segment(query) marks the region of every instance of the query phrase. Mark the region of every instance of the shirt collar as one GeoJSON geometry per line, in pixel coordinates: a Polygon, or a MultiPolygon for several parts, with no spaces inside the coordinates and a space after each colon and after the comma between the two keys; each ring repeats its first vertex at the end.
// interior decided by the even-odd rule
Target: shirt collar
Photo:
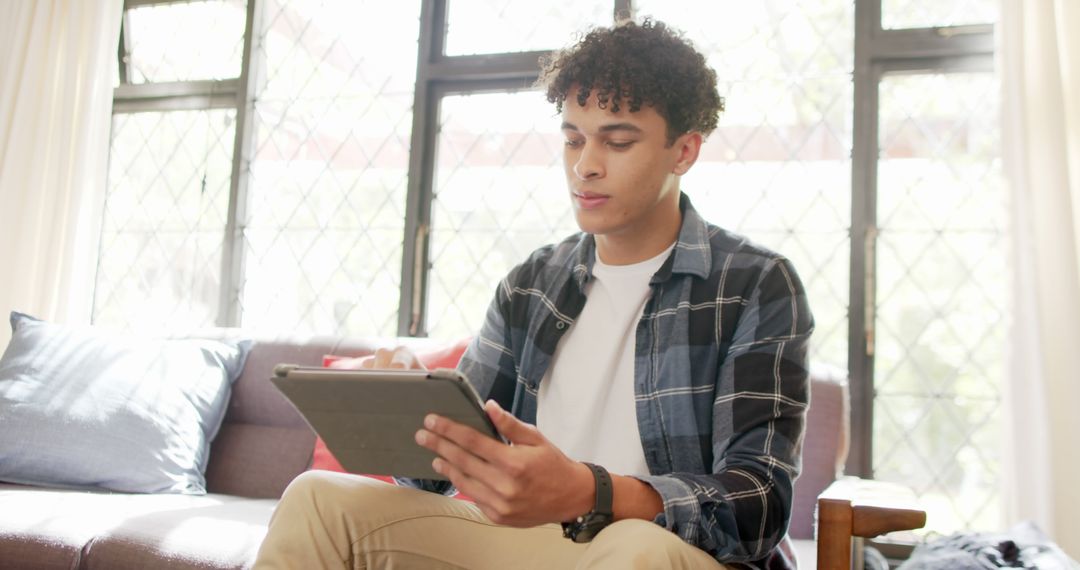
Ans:
{"type": "MultiPolygon", "coordinates": [[[[674,274],[690,274],[706,280],[711,272],[712,257],[708,224],[695,210],[689,198],[685,193],[681,193],[679,205],[682,216],[682,221],[677,241],[672,253],[653,277],[649,283],[654,284],[666,281],[674,274]]],[[[591,276],[595,259],[595,240],[593,234],[585,234],[574,253],[573,277],[580,289],[584,290],[585,285],[591,276]]]]}
{"type": "Polygon", "coordinates": [[[653,282],[658,282],[668,279],[672,273],[689,274],[706,280],[711,273],[712,257],[709,225],[697,212],[687,195],[683,192],[680,196],[680,209],[682,213],[682,224],[675,248],[671,257],[658,272],[653,282]]]}

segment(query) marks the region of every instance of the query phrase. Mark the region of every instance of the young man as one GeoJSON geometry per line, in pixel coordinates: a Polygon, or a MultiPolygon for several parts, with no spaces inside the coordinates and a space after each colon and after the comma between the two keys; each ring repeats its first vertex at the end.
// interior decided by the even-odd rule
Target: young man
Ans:
{"type": "MultiPolygon", "coordinates": [[[[415,439],[438,455],[433,467],[476,503],[347,475],[311,472],[299,477],[284,494],[260,553],[256,568],[674,568],[775,567],[776,547],[786,531],[808,400],[807,343],[813,324],[802,285],[787,259],[703,221],[679,189],[679,178],[695,164],[704,137],[714,129],[723,103],[716,90],[716,76],[699,53],[663,24],[647,22],[594,31],[547,63],[543,76],[549,98],[561,111],[567,181],[580,234],[536,251],[500,283],[479,336],[471,343],[459,367],[487,401],[486,412],[512,445],[502,444],[444,418],[429,415],[415,439]]],[[[410,352],[381,350],[370,364],[374,367],[418,366],[410,352]]],[[[413,483],[429,491],[449,490],[429,481],[413,483]]]]}

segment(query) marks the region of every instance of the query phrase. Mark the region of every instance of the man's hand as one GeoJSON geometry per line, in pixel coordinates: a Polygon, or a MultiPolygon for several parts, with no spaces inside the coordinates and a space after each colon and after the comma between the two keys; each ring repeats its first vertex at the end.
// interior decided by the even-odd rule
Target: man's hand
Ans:
{"type": "Polygon", "coordinates": [[[459,490],[473,498],[484,514],[495,523],[518,527],[527,527],[570,520],[589,511],[595,502],[595,482],[588,467],[567,457],[540,433],[535,427],[520,421],[493,401],[487,401],[485,410],[497,429],[512,445],[506,445],[471,428],[436,415],[429,415],[425,420],[425,428],[416,433],[417,442],[440,456],[432,462],[434,469],[449,479],[459,490]]]}
{"type": "Polygon", "coordinates": [[[370,369],[426,369],[423,365],[409,348],[403,346],[399,346],[393,349],[383,348],[377,349],[373,355],[366,357],[360,361],[361,368],[370,369]]]}

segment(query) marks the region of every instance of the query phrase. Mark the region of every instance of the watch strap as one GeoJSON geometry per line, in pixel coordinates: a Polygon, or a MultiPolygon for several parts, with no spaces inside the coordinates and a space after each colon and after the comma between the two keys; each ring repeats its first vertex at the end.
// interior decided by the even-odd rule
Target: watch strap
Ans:
{"type": "Polygon", "coordinates": [[[613,521],[613,483],[610,474],[602,467],[588,463],[583,463],[589,468],[593,475],[595,486],[595,496],[593,509],[587,513],[578,517],[574,521],[562,523],[564,536],[575,542],[581,543],[590,541],[599,532],[613,521]]]}
{"type": "Polygon", "coordinates": [[[591,469],[595,482],[595,500],[592,512],[599,514],[610,516],[613,514],[613,484],[611,476],[606,469],[600,466],[585,462],[584,464],[591,469]]]}

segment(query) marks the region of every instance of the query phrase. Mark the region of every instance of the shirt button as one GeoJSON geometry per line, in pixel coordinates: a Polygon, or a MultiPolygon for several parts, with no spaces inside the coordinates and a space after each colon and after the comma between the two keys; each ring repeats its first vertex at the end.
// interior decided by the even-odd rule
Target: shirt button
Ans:
{"type": "Polygon", "coordinates": [[[564,321],[558,321],[556,324],[556,329],[561,330],[565,329],[566,325],[564,321]]]}

